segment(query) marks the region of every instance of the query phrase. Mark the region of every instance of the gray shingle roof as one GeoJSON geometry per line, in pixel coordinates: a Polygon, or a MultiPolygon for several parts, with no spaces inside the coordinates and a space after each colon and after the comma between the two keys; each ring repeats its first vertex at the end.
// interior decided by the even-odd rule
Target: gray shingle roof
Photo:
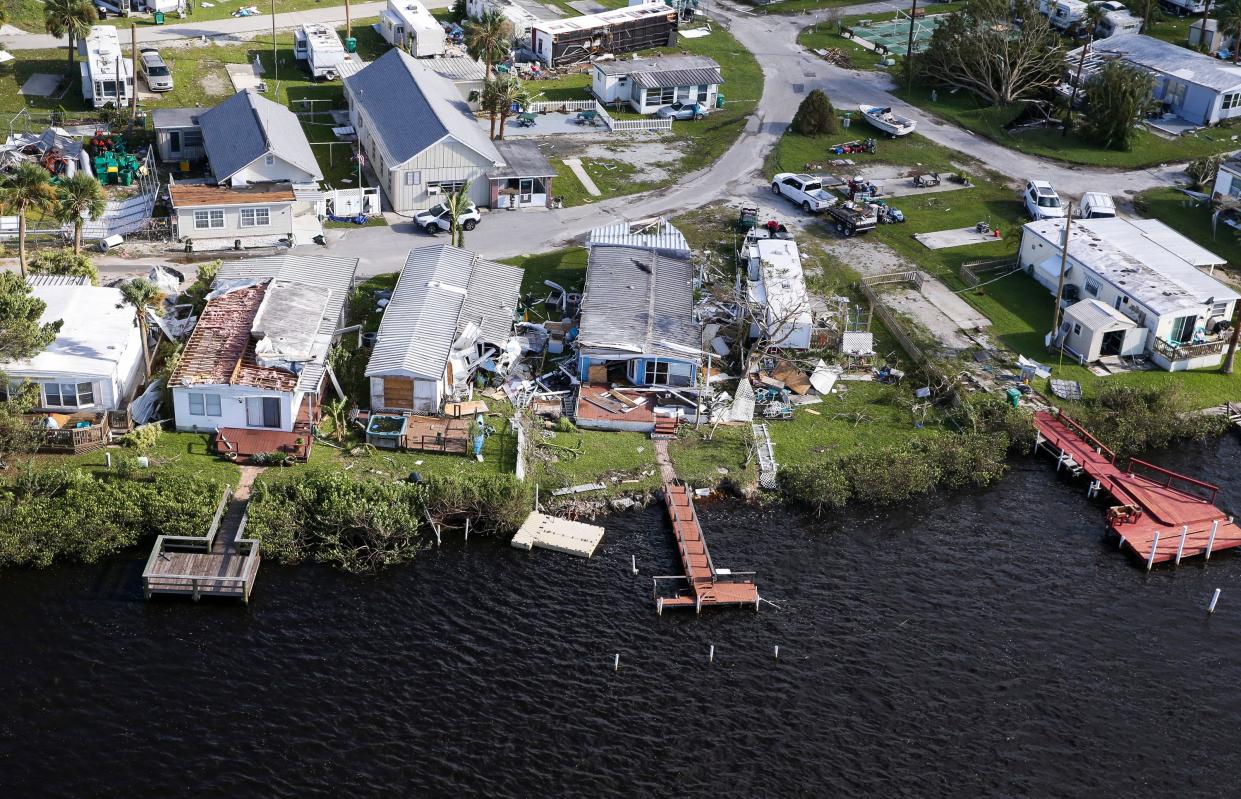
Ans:
{"type": "Polygon", "coordinates": [[[579,341],[584,350],[598,354],[637,355],[644,354],[694,360],[701,347],[701,327],[693,319],[693,268],[688,258],[635,247],[596,245],[590,248],[587,274],[581,313],[579,341]]]}
{"type": "MultiPolygon", "coordinates": [[[[271,279],[272,283],[283,282],[327,289],[329,293],[321,318],[317,320],[313,359],[304,365],[298,377],[297,389],[301,391],[316,391],[322,382],[333,332],[339,327],[345,304],[349,295],[359,259],[328,256],[282,255],[223,262],[216,278],[216,284],[225,281],[271,279]]],[[[315,320],[307,320],[309,324],[315,324],[315,320]]]]}
{"type": "Polygon", "coordinates": [[[494,143],[505,165],[490,171],[490,177],[553,177],[557,172],[540,150],[536,142],[526,139],[496,141],[494,143]]]}
{"type": "Polygon", "coordinates": [[[205,109],[199,108],[157,108],[152,111],[152,125],[156,129],[192,127],[198,124],[198,118],[205,113],[205,109]]]}
{"type": "Polygon", "coordinates": [[[344,79],[350,102],[364,110],[384,147],[397,163],[403,163],[449,135],[494,162],[501,162],[499,154],[452,82],[422,65],[405,51],[393,48],[355,74],[344,79]]]}
{"type": "Polygon", "coordinates": [[[208,160],[217,180],[223,182],[246,166],[269,152],[312,175],[315,180],[322,180],[322,174],[310,145],[296,116],[286,108],[250,90],[240,92],[198,116],[208,160]]]}
{"type": "Polygon", "coordinates": [[[606,75],[629,75],[637,85],[647,88],[655,88],[705,84],[723,84],[719,63],[708,57],[702,56],[667,56],[653,59],[640,59],[595,63],[596,67],[606,75]]]}
{"type": "Polygon", "coordinates": [[[519,298],[523,272],[521,268],[485,260],[469,251],[447,245],[436,245],[411,251],[382,318],[375,346],[366,369],[366,376],[402,375],[436,381],[443,375],[453,341],[471,322],[479,326],[481,341],[500,346],[509,338],[519,298]]]}

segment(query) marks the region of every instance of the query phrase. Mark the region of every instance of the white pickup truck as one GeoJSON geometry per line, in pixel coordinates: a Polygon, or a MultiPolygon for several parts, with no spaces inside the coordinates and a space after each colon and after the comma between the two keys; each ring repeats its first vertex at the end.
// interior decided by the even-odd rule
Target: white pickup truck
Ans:
{"type": "Polygon", "coordinates": [[[799,205],[808,213],[818,213],[837,203],[837,198],[822,187],[820,178],[805,174],[781,173],[774,176],[772,187],[773,193],[787,198],[799,205]]]}

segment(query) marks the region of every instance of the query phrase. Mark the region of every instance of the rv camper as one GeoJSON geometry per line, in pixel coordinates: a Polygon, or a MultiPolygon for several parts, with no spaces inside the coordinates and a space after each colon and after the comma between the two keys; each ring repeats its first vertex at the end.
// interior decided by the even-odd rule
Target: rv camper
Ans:
{"type": "Polygon", "coordinates": [[[296,60],[305,62],[308,70],[314,78],[334,78],[339,76],[341,63],[346,59],[346,51],[339,37],[333,28],[324,24],[312,23],[301,26],[294,31],[294,54],[296,60]]]}
{"type": "Polygon", "coordinates": [[[122,54],[117,28],[111,26],[93,26],[86,37],[78,41],[78,52],[85,60],[79,64],[83,97],[95,108],[101,108],[110,104],[116,107],[123,107],[132,99],[134,90],[134,78],[131,60],[122,54]]]}
{"type": "Polygon", "coordinates": [[[420,58],[441,56],[445,51],[445,36],[443,27],[418,0],[388,0],[386,9],[381,13],[379,23],[380,33],[389,44],[406,50],[412,55],[420,58]]]}

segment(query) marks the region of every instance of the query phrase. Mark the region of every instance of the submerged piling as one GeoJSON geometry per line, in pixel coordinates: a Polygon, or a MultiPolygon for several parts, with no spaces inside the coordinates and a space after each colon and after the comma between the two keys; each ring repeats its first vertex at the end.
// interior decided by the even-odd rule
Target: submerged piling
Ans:
{"type": "Polygon", "coordinates": [[[1208,615],[1213,614],[1221,594],[1221,588],[1216,588],[1210,601],[1207,610],[1208,615]]]}

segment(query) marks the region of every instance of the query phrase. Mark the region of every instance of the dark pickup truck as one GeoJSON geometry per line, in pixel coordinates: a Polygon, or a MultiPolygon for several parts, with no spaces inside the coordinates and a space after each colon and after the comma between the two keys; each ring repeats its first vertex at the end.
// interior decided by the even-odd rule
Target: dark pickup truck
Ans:
{"type": "Polygon", "coordinates": [[[834,225],[837,233],[843,236],[850,236],[874,230],[878,222],[877,215],[872,207],[868,205],[846,202],[839,205],[825,209],[826,216],[825,221],[829,226],[834,225]]]}

